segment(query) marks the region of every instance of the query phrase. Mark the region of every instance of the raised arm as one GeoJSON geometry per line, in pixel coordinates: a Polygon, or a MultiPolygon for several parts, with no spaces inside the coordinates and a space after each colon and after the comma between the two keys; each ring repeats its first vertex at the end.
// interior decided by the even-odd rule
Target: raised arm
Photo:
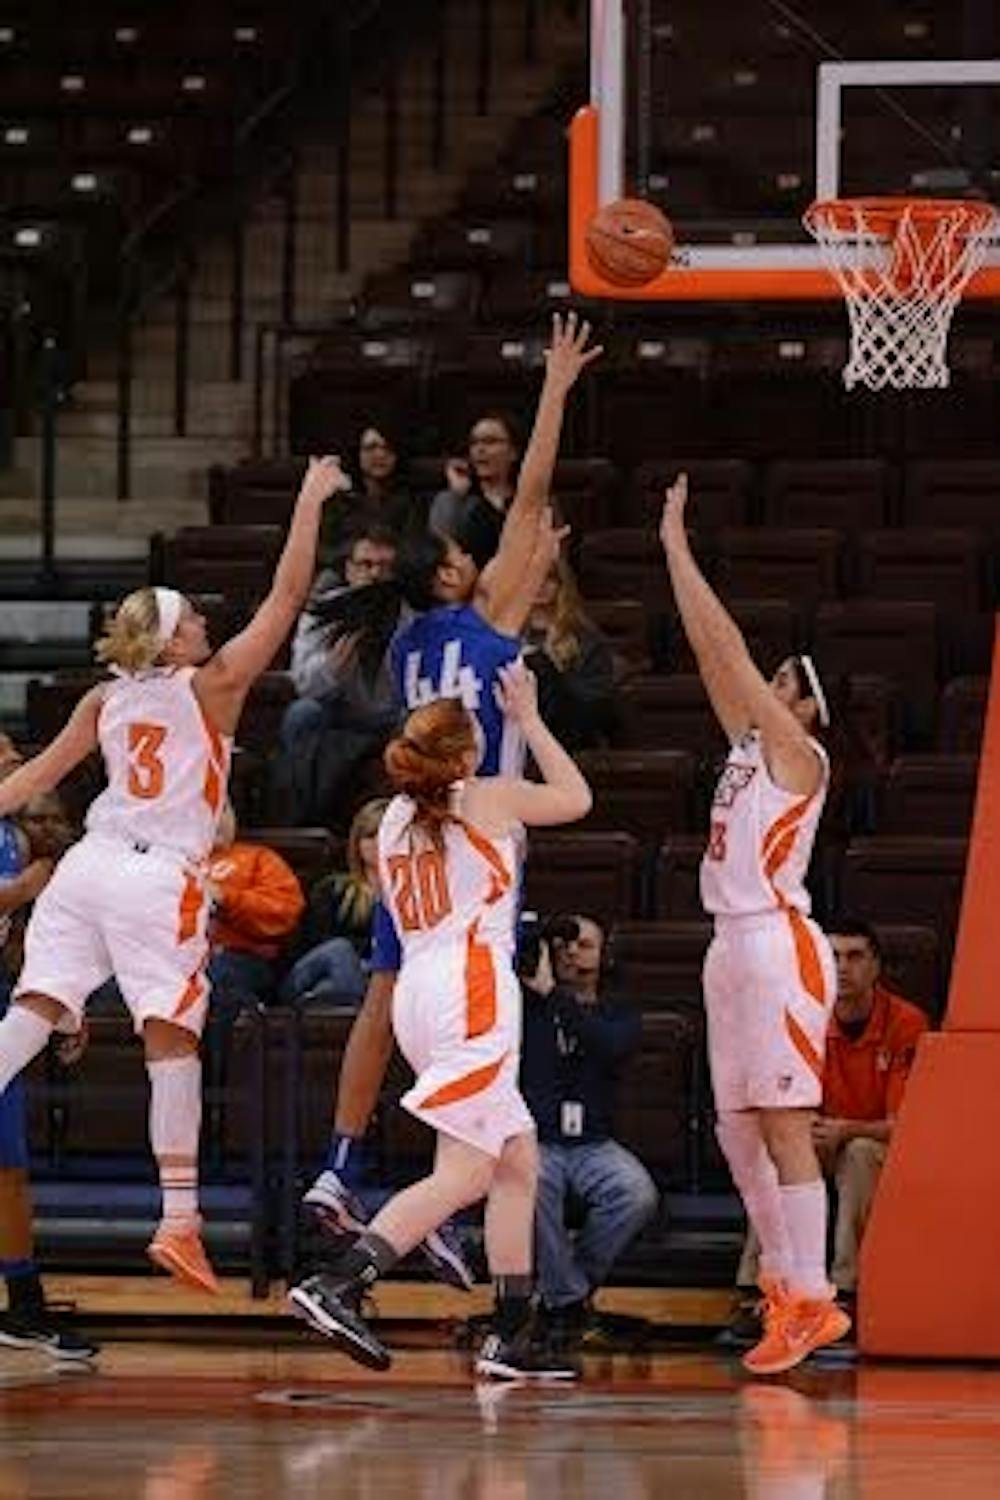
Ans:
{"type": "Polygon", "coordinates": [[[554,315],[551,346],[546,353],[546,371],[531,437],[521,467],[516,492],[505,521],[497,554],[482,574],[475,606],[496,629],[510,634],[518,633],[531,606],[533,596],[527,593],[526,578],[543,509],[549,501],[554,468],[560,444],[566,400],[580,373],[602,353],[601,345],[587,349],[591,330],[588,321],[578,325],[576,314],[571,312],[564,323],[560,315],[554,315]]]}
{"type": "Polygon", "coordinates": [[[34,797],[51,791],[89,754],[97,748],[97,722],[103,695],[103,686],[98,685],[89,690],[78,702],[63,729],[45,749],[30,759],[0,783],[0,818],[13,813],[34,797]]]}
{"type": "Polygon", "coordinates": [[[660,532],[678,610],[712,706],[728,738],[734,742],[753,727],[760,732],[767,766],[775,782],[790,792],[808,795],[816,790],[823,770],[803,726],[779,699],[752,660],[742,634],[702,574],[690,548],[685,525],[688,490],[686,474],[681,474],[667,492],[660,532]]]}
{"type": "Polygon", "coordinates": [[[307,600],[313,582],[317,547],[324,505],[332,495],[351,488],[336,456],[310,460],[295,505],[285,543],[269,592],[244,630],[230,640],[197,672],[194,681],[195,693],[215,724],[227,734],[234,731],[245,697],[254,680],[267,669],[293,627],[307,600]]]}
{"type": "Polygon", "coordinates": [[[589,785],[573,760],[543,723],[538,710],[536,681],[533,674],[520,662],[502,670],[502,703],[505,713],[519,724],[543,779],[541,784],[513,778],[492,778],[475,783],[472,794],[477,803],[470,810],[474,818],[493,825],[492,831],[503,832],[510,823],[518,821],[529,826],[558,825],[583,819],[592,807],[592,796],[589,785]]]}

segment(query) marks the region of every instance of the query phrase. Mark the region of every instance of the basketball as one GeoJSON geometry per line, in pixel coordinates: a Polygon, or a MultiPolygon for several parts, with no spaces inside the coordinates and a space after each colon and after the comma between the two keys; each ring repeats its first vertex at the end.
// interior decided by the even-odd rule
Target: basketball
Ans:
{"type": "Polygon", "coordinates": [[[645,285],[662,273],[668,265],[674,242],[674,233],[671,223],[655,205],[645,199],[620,199],[603,207],[589,224],[586,234],[586,251],[592,268],[604,279],[617,286],[632,287],[645,285]]]}

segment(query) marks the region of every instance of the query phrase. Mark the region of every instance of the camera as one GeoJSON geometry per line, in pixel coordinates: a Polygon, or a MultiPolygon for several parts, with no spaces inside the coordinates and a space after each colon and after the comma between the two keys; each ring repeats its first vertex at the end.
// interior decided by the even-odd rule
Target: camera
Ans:
{"type": "Polygon", "coordinates": [[[563,943],[573,941],[579,936],[579,923],[571,916],[559,915],[543,920],[536,912],[526,911],[521,914],[518,931],[516,970],[520,978],[529,979],[536,974],[541,960],[543,945],[556,941],[563,943]]]}

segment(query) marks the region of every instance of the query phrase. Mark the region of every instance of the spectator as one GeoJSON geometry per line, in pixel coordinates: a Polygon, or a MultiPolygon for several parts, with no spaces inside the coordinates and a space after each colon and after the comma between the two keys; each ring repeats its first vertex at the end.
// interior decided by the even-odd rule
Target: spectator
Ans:
{"type": "Polygon", "coordinates": [[[352,541],[345,563],[346,584],[340,585],[329,571],[320,572],[311,600],[299,620],[292,647],[291,672],[299,697],[286,711],[281,730],[281,750],[274,770],[276,790],[284,819],[295,824],[324,823],[343,786],[362,760],[378,752],[399,715],[398,696],[383,650],[370,651],[362,634],[347,628],[331,631],[328,621],[316,613],[355,591],[390,579],[396,566],[397,547],[394,535],[379,523],[365,527],[352,541]]]}
{"type": "MultiPolygon", "coordinates": [[[[23,1081],[17,1078],[0,1096],[0,1272],[6,1283],[8,1309],[0,1317],[0,1346],[44,1350],[62,1360],[88,1360],[97,1353],[97,1346],[56,1315],[47,1304],[34,1253],[31,1194],[29,1181],[25,1091],[23,1081]]],[[[39,823],[49,824],[56,798],[35,798],[21,818],[28,817],[29,829],[9,818],[0,819],[0,1014],[5,1014],[20,961],[20,943],[23,915],[47,883],[54,867],[57,840],[39,833],[39,823]],[[39,835],[37,844],[32,842],[31,827],[39,835]]],[[[21,756],[7,736],[0,734],[0,780],[21,765],[21,756]]],[[[67,826],[59,808],[59,826],[67,826]]]]}
{"type": "Polygon", "coordinates": [[[378,891],[377,833],[387,801],[375,798],[363,805],[352,821],[348,839],[346,871],[337,872],[319,881],[311,892],[302,938],[303,954],[292,967],[282,986],[282,999],[293,1005],[334,1001],[360,1003],[368,985],[374,909],[378,891]]]}
{"type": "MultiPolygon", "coordinates": [[[[855,1301],[859,1248],[919,1038],[929,1028],[925,1013],[887,988],[881,977],[882,952],[877,935],[867,923],[849,916],[831,922],[827,931],[836,960],[838,992],[827,1040],[821,1112],[813,1122],[814,1143],[826,1178],[836,1191],[837,1204],[831,1276],[840,1298],[848,1303],[855,1301]]],[[[756,1300],[746,1296],[730,1327],[734,1340],[760,1336],[754,1313],[756,1300]]],[[[757,1243],[752,1233],[747,1238],[737,1278],[740,1289],[756,1285],[757,1243]]]]}
{"type": "Polygon", "coordinates": [[[525,659],[538,679],[540,711],[549,729],[572,751],[593,747],[612,738],[617,718],[617,700],[614,653],[603,635],[588,619],[569,563],[558,556],[537,596],[525,632],[525,659]]]}
{"type": "Polygon", "coordinates": [[[299,880],[283,858],[267,846],[238,841],[235,816],[228,801],[220,820],[208,872],[207,891],[212,903],[211,954],[208,971],[213,988],[213,1006],[236,1010],[247,995],[265,1003],[273,994],[276,980],[276,965],[284,943],[292,935],[306,906],[299,880]]]}
{"type": "Polygon", "coordinates": [[[544,1311],[558,1336],[570,1340],[584,1337],[591,1317],[591,1300],[619,1254],[656,1211],[659,1196],[650,1175],[638,1159],[613,1138],[616,1083],[621,1066],[641,1043],[639,1014],[602,996],[602,960],[606,934],[594,919],[577,915],[550,922],[534,974],[525,977],[521,1087],[538,1129],[540,1164],[536,1226],[537,1273],[544,1311]],[[583,1211],[583,1224],[574,1239],[566,1224],[567,1203],[572,1197],[583,1211]]]}
{"type": "Polygon", "coordinates": [[[518,467],[523,445],[514,422],[502,413],[488,411],[471,426],[467,458],[450,458],[446,465],[447,488],[435,497],[430,509],[429,525],[432,530],[447,536],[454,536],[468,513],[475,513],[482,524],[491,524],[496,534],[492,550],[495,551],[504,517],[516,491],[518,467]]]}
{"type": "Polygon", "coordinates": [[[323,559],[339,559],[354,532],[372,526],[384,527],[398,540],[418,534],[426,527],[427,504],[416,497],[410,483],[401,445],[386,424],[371,424],[361,432],[356,449],[356,461],[351,471],[356,477],[354,487],[342,505],[324,515],[321,549],[323,559]]]}

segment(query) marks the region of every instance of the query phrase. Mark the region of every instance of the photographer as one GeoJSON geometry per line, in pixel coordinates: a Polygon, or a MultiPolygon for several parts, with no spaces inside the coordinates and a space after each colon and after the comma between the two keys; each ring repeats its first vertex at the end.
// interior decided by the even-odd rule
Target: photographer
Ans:
{"type": "Polygon", "coordinates": [[[620,1067],[641,1043],[639,1014],[601,995],[604,930],[589,916],[556,917],[522,943],[521,970],[524,998],[521,1089],[537,1125],[540,1155],[536,1232],[537,1275],[546,1316],[558,1336],[570,1342],[585,1336],[591,1316],[591,1299],[620,1253],[656,1211],[659,1196],[651,1177],[638,1159],[612,1138],[615,1093],[620,1067]],[[566,1208],[572,1198],[582,1211],[582,1225],[574,1235],[566,1226],[566,1208]]]}

